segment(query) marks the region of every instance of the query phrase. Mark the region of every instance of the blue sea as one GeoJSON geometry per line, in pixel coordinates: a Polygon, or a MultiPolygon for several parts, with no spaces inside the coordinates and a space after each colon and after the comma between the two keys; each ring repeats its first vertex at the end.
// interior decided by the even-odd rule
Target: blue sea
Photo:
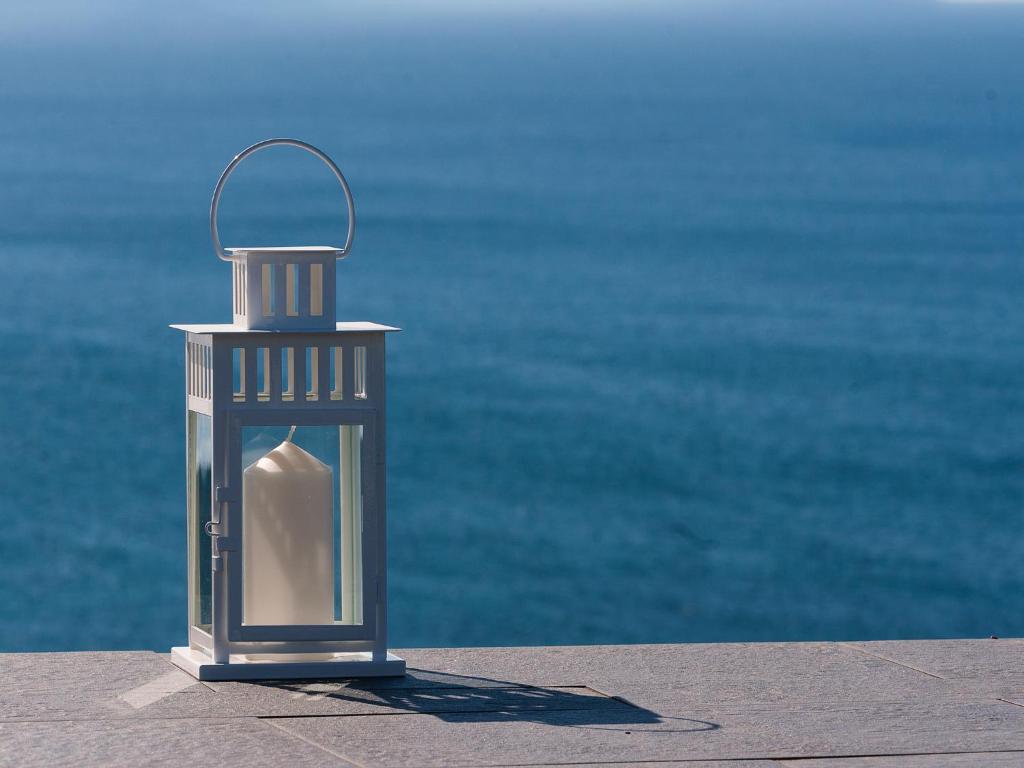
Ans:
{"type": "MultiPolygon", "coordinates": [[[[0,650],[169,648],[186,640],[183,342],[168,323],[230,321],[230,271],[209,245],[206,207],[219,172],[237,151],[266,136],[297,136],[326,149],[345,171],[356,195],[358,226],[352,257],[339,265],[339,318],[402,326],[389,340],[390,631],[394,647],[430,646],[1024,636],[1024,6],[927,2],[457,5],[256,6],[183,4],[170,11],[114,0],[93,6],[7,7],[0,13],[0,425],[0,650]]],[[[288,149],[262,153],[240,168],[225,191],[221,229],[226,245],[340,243],[344,226],[339,190],[313,158],[288,149]]]]}

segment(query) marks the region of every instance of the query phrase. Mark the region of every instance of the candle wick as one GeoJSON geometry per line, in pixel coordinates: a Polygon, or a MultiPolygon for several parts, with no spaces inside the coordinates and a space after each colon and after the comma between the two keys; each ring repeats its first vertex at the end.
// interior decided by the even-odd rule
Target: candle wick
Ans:
{"type": "Polygon", "coordinates": [[[290,430],[285,440],[287,442],[291,442],[294,434],[296,430],[296,426],[294,425],[292,426],[291,426],[290,430]]]}

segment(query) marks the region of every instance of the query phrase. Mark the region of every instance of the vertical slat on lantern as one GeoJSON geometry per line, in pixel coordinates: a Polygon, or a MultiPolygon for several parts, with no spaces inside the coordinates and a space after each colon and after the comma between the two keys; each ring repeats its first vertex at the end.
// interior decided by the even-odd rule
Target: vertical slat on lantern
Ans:
{"type": "Polygon", "coordinates": [[[298,311],[299,315],[306,315],[310,314],[310,273],[311,265],[300,263],[297,270],[298,275],[297,298],[298,311]]]}
{"type": "Polygon", "coordinates": [[[275,308],[274,315],[275,319],[287,317],[288,313],[287,308],[287,287],[286,264],[281,261],[275,261],[272,266],[274,273],[273,290],[274,288],[274,304],[275,308]]]}
{"type": "MultiPolygon", "coordinates": [[[[385,449],[386,436],[383,426],[386,422],[385,344],[383,338],[367,346],[367,358],[368,398],[374,405],[379,416],[382,427],[379,431],[376,446],[376,463],[383,468],[386,454],[385,449]]],[[[383,471],[379,474],[383,476],[383,471]]]]}
{"type": "Polygon", "coordinates": [[[384,660],[388,658],[387,613],[387,541],[386,496],[387,485],[386,472],[386,442],[385,337],[380,333],[367,345],[366,358],[367,394],[376,409],[378,427],[374,446],[375,468],[374,486],[372,490],[374,507],[380,511],[376,517],[376,538],[375,547],[378,558],[376,576],[378,599],[375,607],[379,629],[375,642],[373,656],[376,661],[384,660]]]}
{"type": "Polygon", "coordinates": [[[307,364],[306,345],[294,347],[292,353],[294,362],[293,369],[293,377],[292,385],[294,396],[295,403],[303,403],[307,402],[306,398],[307,386],[307,364]]]}
{"type": "Polygon", "coordinates": [[[339,388],[342,394],[341,400],[352,400],[354,395],[355,368],[353,363],[354,359],[354,345],[350,344],[346,344],[342,349],[342,353],[339,358],[342,362],[340,387],[339,388]]]}
{"type": "Polygon", "coordinates": [[[304,349],[307,362],[306,371],[306,393],[305,398],[307,402],[315,402],[319,400],[319,373],[320,361],[319,348],[315,346],[306,346],[304,349]]]}
{"type": "Polygon", "coordinates": [[[281,347],[274,345],[269,347],[269,374],[270,378],[269,397],[269,402],[276,404],[281,401],[282,389],[282,372],[281,347]]]}
{"type": "Polygon", "coordinates": [[[318,346],[319,370],[319,400],[322,402],[330,402],[332,389],[332,348],[330,344],[318,346]]]}
{"type": "Polygon", "coordinates": [[[245,402],[254,402],[258,400],[257,353],[257,348],[253,345],[246,345],[242,347],[244,354],[242,360],[244,364],[243,373],[245,380],[245,385],[244,389],[246,396],[245,402]]]}

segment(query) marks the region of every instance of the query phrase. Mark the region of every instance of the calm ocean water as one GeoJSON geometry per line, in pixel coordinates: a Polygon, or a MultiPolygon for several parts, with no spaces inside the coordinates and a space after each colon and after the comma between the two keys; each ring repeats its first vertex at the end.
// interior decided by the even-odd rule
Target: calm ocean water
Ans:
{"type": "MultiPolygon", "coordinates": [[[[213,26],[166,20],[103,19],[76,36],[76,19],[7,26],[0,49],[0,433],[5,449],[0,516],[0,650],[166,648],[185,639],[182,343],[168,323],[229,320],[231,276],[207,243],[206,208],[218,172],[237,150],[262,137],[293,134],[326,148],[349,175],[361,217],[353,256],[339,268],[339,316],[403,326],[389,347],[391,622],[395,646],[1024,635],[1024,9],[917,4],[896,12],[877,2],[855,19],[720,17],[662,11],[390,18],[360,17],[348,27],[301,18],[258,26],[218,18],[213,26]]],[[[310,157],[266,152],[236,174],[225,195],[222,227],[227,244],[338,242],[342,225],[331,179],[310,157]]]]}

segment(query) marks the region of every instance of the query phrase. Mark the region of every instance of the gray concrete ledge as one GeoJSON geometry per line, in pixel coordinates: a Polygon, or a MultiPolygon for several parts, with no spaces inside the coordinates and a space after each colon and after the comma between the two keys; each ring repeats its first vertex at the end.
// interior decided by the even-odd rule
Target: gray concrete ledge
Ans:
{"type": "Polygon", "coordinates": [[[634,765],[736,768],[834,768],[1024,766],[1024,639],[849,643],[729,644],[403,650],[410,671],[406,678],[351,681],[231,682],[199,683],[170,664],[167,656],[148,652],[0,654],[0,766],[164,765],[269,766],[418,766],[634,765]]]}

